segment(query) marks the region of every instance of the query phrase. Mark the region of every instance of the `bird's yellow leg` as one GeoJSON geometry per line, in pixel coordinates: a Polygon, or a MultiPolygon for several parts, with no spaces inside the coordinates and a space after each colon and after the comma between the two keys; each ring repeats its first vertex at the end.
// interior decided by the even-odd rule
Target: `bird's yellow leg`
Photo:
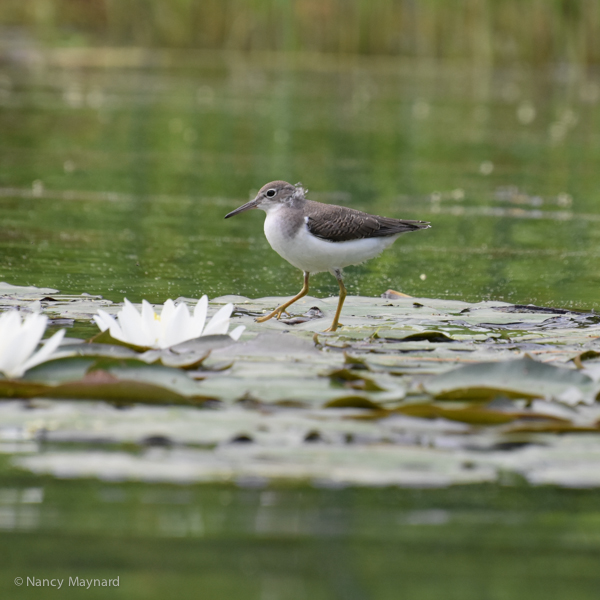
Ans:
{"type": "Polygon", "coordinates": [[[337,309],[332,323],[330,327],[323,332],[335,332],[338,326],[340,326],[339,321],[344,301],[347,295],[347,292],[345,287],[341,276],[341,272],[336,272],[335,274],[338,281],[339,286],[340,290],[339,299],[337,309]]]}
{"type": "Polygon", "coordinates": [[[256,322],[262,323],[274,317],[281,318],[282,313],[287,312],[286,309],[298,300],[303,297],[308,293],[309,289],[309,272],[304,272],[304,283],[302,288],[300,292],[295,296],[285,303],[275,309],[274,311],[267,315],[256,319],[256,322]]]}

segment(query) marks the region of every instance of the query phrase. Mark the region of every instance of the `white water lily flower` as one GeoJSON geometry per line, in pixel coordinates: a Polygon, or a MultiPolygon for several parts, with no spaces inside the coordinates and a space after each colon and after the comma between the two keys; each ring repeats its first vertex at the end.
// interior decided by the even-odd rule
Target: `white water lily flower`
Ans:
{"type": "Polygon", "coordinates": [[[34,354],[35,350],[39,343],[45,331],[48,319],[45,315],[34,313],[27,316],[22,320],[20,312],[14,310],[10,310],[0,315],[0,371],[8,378],[19,378],[29,369],[46,361],[59,345],[63,338],[65,333],[64,329],[57,332],[34,354]]]}
{"type": "MultiPolygon", "coordinates": [[[[205,327],[208,305],[208,299],[205,294],[197,303],[191,316],[186,303],[175,304],[170,298],[164,303],[161,313],[157,314],[147,301],[143,299],[141,313],[125,298],[123,307],[117,314],[117,319],[100,309],[94,317],[96,323],[103,332],[108,330],[112,338],[128,344],[144,348],[163,349],[201,336],[227,334],[229,327],[229,321],[233,308],[233,303],[226,304],[216,313],[205,327]]],[[[238,340],[246,326],[239,326],[228,335],[234,340],[238,340]]]]}

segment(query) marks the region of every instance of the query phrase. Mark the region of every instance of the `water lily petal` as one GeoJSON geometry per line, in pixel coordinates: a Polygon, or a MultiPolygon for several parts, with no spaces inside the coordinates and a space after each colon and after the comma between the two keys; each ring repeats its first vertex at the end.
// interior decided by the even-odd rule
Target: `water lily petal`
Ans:
{"type": "Polygon", "coordinates": [[[151,347],[156,342],[151,339],[148,331],[144,326],[141,315],[129,301],[125,298],[123,307],[118,314],[118,321],[124,336],[126,342],[135,345],[145,347],[151,347]]]}
{"type": "Polygon", "coordinates": [[[215,314],[207,325],[202,334],[203,336],[210,335],[227,334],[229,326],[229,319],[233,309],[233,303],[229,303],[224,306],[215,314]]]}
{"type": "MultiPolygon", "coordinates": [[[[15,359],[15,353],[4,353],[2,363],[0,366],[0,370],[6,377],[11,378],[20,377],[24,372],[21,368],[21,363],[15,359]]],[[[16,338],[13,343],[13,348],[18,351],[21,349],[23,342],[21,338],[16,338]]]]}
{"type": "Polygon", "coordinates": [[[102,331],[106,331],[108,329],[112,338],[127,343],[128,342],[123,333],[119,324],[115,318],[101,309],[98,309],[98,314],[94,315],[93,319],[102,331]]]}
{"type": "Polygon", "coordinates": [[[153,347],[157,347],[162,332],[161,319],[155,312],[151,304],[145,300],[142,300],[141,320],[149,342],[153,347]]]}
{"type": "Polygon", "coordinates": [[[12,378],[21,376],[25,371],[24,365],[37,346],[45,330],[47,322],[47,316],[36,313],[27,316],[21,324],[21,315],[15,311],[15,314],[5,318],[2,323],[2,328],[7,332],[10,345],[4,347],[0,360],[0,369],[7,377],[12,378]]]}
{"type": "Polygon", "coordinates": [[[246,328],[246,326],[240,325],[230,332],[229,335],[232,339],[236,341],[239,340],[239,339],[243,332],[246,328]]]}
{"type": "MultiPolygon", "coordinates": [[[[229,328],[229,320],[234,307],[231,303],[224,306],[217,312],[203,330],[206,320],[208,299],[205,294],[194,307],[193,318],[190,314],[188,306],[184,303],[175,304],[170,298],[164,303],[160,315],[156,314],[153,308],[146,300],[142,301],[141,313],[126,299],[116,319],[100,309],[94,319],[102,331],[109,329],[114,338],[132,345],[164,349],[191,339],[206,335],[226,334],[229,328]]],[[[232,332],[232,339],[237,340],[245,329],[242,325],[232,332]]]]}
{"type": "Polygon", "coordinates": [[[172,299],[167,299],[164,304],[160,316],[161,321],[166,325],[167,325],[173,317],[177,307],[172,299]]]}
{"type": "Polygon", "coordinates": [[[140,313],[132,303],[125,298],[123,306],[117,315],[117,320],[125,319],[130,323],[138,327],[142,326],[142,317],[140,313]]]}
{"type": "Polygon", "coordinates": [[[110,328],[114,321],[111,315],[109,315],[104,311],[98,308],[98,314],[93,316],[94,321],[100,329],[103,332],[110,328]]]}
{"type": "Polygon", "coordinates": [[[13,340],[19,333],[21,326],[21,318],[20,313],[16,310],[8,310],[0,315],[0,363],[6,351],[10,352],[10,350],[13,340]]]}
{"type": "Polygon", "coordinates": [[[93,318],[93,320],[102,332],[106,331],[109,327],[102,319],[97,316],[99,315],[95,315],[91,318],[93,318]]]}
{"type": "Polygon", "coordinates": [[[48,319],[45,315],[34,313],[24,318],[18,337],[15,338],[10,349],[10,357],[9,364],[14,365],[14,368],[20,370],[23,363],[32,355],[44,334],[48,319]]]}
{"type": "Polygon", "coordinates": [[[61,329],[45,342],[42,347],[22,365],[23,372],[33,367],[46,361],[60,344],[66,332],[66,329],[61,329]]]}
{"type": "Polygon", "coordinates": [[[169,330],[171,322],[174,316],[176,308],[175,304],[172,299],[168,299],[163,305],[160,315],[159,319],[160,329],[160,333],[158,343],[158,347],[164,347],[164,340],[166,335],[169,330]]]}
{"type": "Polygon", "coordinates": [[[203,331],[206,321],[208,306],[208,297],[204,294],[199,300],[194,308],[193,314],[194,328],[194,338],[198,337],[202,335],[203,331]]]}
{"type": "Polygon", "coordinates": [[[163,336],[160,342],[160,347],[164,349],[187,340],[192,336],[191,320],[188,308],[184,302],[175,307],[173,311],[169,308],[169,314],[168,327],[165,327],[163,336]]]}

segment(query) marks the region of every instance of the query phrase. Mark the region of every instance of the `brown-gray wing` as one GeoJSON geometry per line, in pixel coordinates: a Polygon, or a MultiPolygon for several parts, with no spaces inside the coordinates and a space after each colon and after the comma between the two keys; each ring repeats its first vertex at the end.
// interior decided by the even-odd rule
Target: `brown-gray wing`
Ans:
{"type": "Polygon", "coordinates": [[[356,210],[334,205],[323,204],[307,200],[305,207],[306,222],[310,233],[322,239],[334,242],[338,242],[377,237],[384,237],[431,227],[428,222],[411,220],[402,220],[372,215],[356,210]]]}

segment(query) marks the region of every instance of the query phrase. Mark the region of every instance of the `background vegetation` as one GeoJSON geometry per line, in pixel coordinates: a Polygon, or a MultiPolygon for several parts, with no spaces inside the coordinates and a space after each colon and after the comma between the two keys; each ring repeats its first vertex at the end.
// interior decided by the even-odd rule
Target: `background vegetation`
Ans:
{"type": "Polygon", "coordinates": [[[498,63],[562,61],[592,63],[600,60],[600,4],[595,0],[424,0],[201,0],[3,0],[0,4],[0,25],[5,27],[26,26],[38,41],[62,45],[78,45],[85,44],[183,48],[225,49],[249,51],[285,50],[468,59],[498,63]]]}

